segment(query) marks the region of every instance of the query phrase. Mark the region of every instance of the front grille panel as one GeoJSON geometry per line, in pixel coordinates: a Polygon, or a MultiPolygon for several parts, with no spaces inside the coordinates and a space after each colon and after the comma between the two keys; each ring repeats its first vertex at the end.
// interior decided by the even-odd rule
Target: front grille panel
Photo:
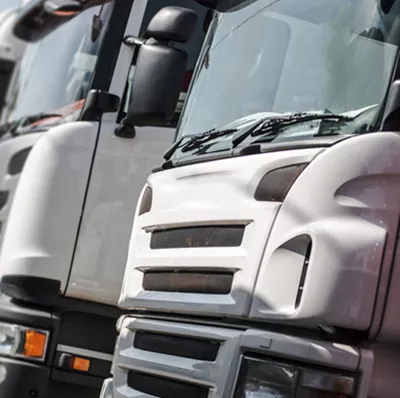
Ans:
{"type": "Polygon", "coordinates": [[[202,398],[207,398],[209,390],[207,387],[191,384],[186,382],[173,380],[162,377],[135,371],[128,371],[128,386],[140,392],[162,398],[175,398],[179,397],[202,398]]]}
{"type": "Polygon", "coordinates": [[[151,235],[150,244],[150,249],[167,249],[188,248],[221,247],[237,247],[241,245],[244,233],[245,225],[213,226],[206,226],[188,227],[174,228],[154,231],[151,235]]]}
{"type": "Polygon", "coordinates": [[[181,357],[207,361],[214,361],[216,358],[220,347],[220,343],[196,338],[190,338],[183,336],[179,336],[156,333],[138,330],[135,334],[134,347],[143,350],[181,357]]]}
{"type": "Polygon", "coordinates": [[[143,278],[143,289],[147,291],[175,292],[184,293],[215,294],[229,294],[232,286],[234,273],[232,272],[224,272],[220,271],[216,272],[208,271],[196,271],[180,269],[164,271],[158,270],[150,271],[146,271],[143,278]]]}
{"type": "Polygon", "coordinates": [[[207,326],[194,325],[145,319],[131,318],[124,320],[121,329],[113,364],[114,386],[114,398],[126,398],[135,396],[165,398],[187,397],[202,398],[217,398],[222,396],[222,392],[233,389],[235,374],[235,368],[226,365],[232,363],[238,363],[240,355],[239,348],[242,332],[240,331],[207,326]]]}

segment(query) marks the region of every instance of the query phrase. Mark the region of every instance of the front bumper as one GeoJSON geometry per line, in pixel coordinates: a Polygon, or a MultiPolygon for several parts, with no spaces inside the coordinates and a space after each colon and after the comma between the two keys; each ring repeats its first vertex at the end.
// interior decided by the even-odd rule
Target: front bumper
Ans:
{"type": "Polygon", "coordinates": [[[365,353],[353,347],[263,330],[252,329],[217,327],[213,325],[200,325],[195,323],[126,317],[122,322],[121,330],[117,343],[113,366],[113,380],[109,379],[104,382],[101,398],[157,397],[162,396],[163,389],[195,389],[197,385],[205,387],[208,391],[197,396],[207,396],[207,398],[231,397],[238,381],[238,372],[244,354],[255,354],[288,362],[302,363],[307,366],[322,366],[326,369],[356,373],[359,374],[360,386],[364,387],[369,384],[369,376],[373,362],[365,360],[365,353]],[[213,359],[199,355],[198,342],[218,342],[218,348],[213,359]],[[175,339],[180,339],[185,346],[190,341],[190,349],[182,349],[175,339]],[[160,337],[164,341],[160,344],[160,337]]]}
{"type": "Polygon", "coordinates": [[[46,395],[50,378],[50,369],[42,365],[34,364],[10,358],[0,357],[0,397],[9,398],[44,398],[46,395]]]}

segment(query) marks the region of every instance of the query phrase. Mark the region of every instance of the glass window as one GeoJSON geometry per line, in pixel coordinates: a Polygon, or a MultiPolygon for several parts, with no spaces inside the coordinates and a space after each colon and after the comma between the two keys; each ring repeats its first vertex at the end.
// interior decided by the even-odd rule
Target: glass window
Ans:
{"type": "Polygon", "coordinates": [[[7,122],[31,115],[42,113],[59,114],[58,120],[72,115],[72,119],[78,118],[91,82],[95,69],[100,46],[106,30],[107,23],[114,3],[110,2],[104,5],[90,8],[68,22],[37,43],[28,46],[18,70],[18,77],[11,90],[11,103],[7,104],[5,117],[7,122]],[[95,20],[101,20],[101,30],[96,29],[99,25],[95,20]]]}
{"type": "Polygon", "coordinates": [[[385,97],[397,57],[400,36],[397,32],[400,19],[399,14],[392,10],[388,15],[382,14],[378,0],[219,0],[219,14],[213,22],[206,40],[205,56],[199,65],[179,127],[179,135],[196,134],[214,128],[220,128],[238,119],[259,113],[290,113],[310,111],[325,111],[342,113],[374,106],[375,111],[370,113],[367,124],[373,125],[385,97]]]}

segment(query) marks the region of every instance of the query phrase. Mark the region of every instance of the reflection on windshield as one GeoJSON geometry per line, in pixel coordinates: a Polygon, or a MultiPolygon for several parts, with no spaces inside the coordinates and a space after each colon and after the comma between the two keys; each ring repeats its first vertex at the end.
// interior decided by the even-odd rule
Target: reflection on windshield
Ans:
{"type": "Polygon", "coordinates": [[[100,45],[106,29],[106,24],[112,10],[112,2],[108,4],[91,8],[59,28],[41,41],[28,47],[20,66],[18,80],[12,88],[6,110],[5,121],[15,120],[25,116],[41,113],[59,113],[70,108],[76,110],[75,104],[85,97],[89,88],[95,68],[100,45]],[[103,28],[96,40],[92,42],[92,22],[95,15],[99,15],[103,23],[103,28]]]}
{"type": "MultiPolygon", "coordinates": [[[[278,113],[326,110],[335,113],[341,113],[381,103],[386,93],[397,55],[399,35],[395,34],[400,27],[400,20],[391,15],[383,15],[376,0],[249,0],[240,2],[236,0],[220,0],[220,7],[235,3],[236,7],[218,15],[208,36],[205,48],[206,56],[199,63],[191,90],[179,127],[179,134],[194,134],[214,128],[220,128],[237,119],[261,112],[274,112],[278,113]]],[[[379,107],[369,113],[369,123],[374,123],[379,107]]]]}

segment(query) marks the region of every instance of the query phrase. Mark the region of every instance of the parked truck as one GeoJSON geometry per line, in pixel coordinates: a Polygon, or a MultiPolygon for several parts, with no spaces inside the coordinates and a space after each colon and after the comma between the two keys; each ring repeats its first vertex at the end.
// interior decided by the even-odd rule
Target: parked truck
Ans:
{"type": "MultiPolygon", "coordinates": [[[[171,144],[182,102],[205,35],[202,22],[208,20],[208,8],[190,0],[102,1],[32,0],[20,13],[13,29],[15,35],[29,44],[20,65],[18,79],[12,84],[9,105],[0,129],[3,133],[0,143],[0,215],[3,226],[0,259],[0,396],[9,398],[98,397],[104,378],[109,376],[116,335],[115,324],[122,312],[117,306],[126,260],[135,204],[148,175],[159,162],[163,152],[171,144]],[[128,106],[139,100],[131,95],[133,86],[148,85],[136,72],[137,53],[142,45],[156,51],[174,51],[182,60],[179,76],[180,86],[175,92],[158,92],[178,102],[164,122],[147,120],[146,126],[132,126],[125,121],[128,106]],[[196,25],[196,14],[193,10],[191,29],[178,37],[171,37],[155,25],[153,29],[145,30],[157,11],[171,4],[170,13],[178,13],[181,5],[195,10],[200,19],[196,25]]],[[[155,84],[158,78],[155,74],[151,79],[155,84]]]]}
{"type": "MultiPolygon", "coordinates": [[[[137,205],[119,306],[126,311],[117,324],[119,330],[112,367],[113,377],[104,382],[101,398],[154,397],[233,398],[395,398],[400,396],[400,335],[399,300],[400,284],[399,233],[400,210],[400,103],[399,86],[400,2],[396,0],[220,0],[207,2],[215,11],[179,121],[174,144],[165,154],[165,161],[148,178],[137,205]]],[[[155,92],[132,92],[143,101],[128,110],[128,123],[144,125],[146,113],[163,121],[173,104],[167,97],[161,105],[155,92]]],[[[158,54],[158,61],[142,73],[164,77],[162,90],[177,90],[179,62],[169,54],[158,54]]],[[[172,31],[177,36],[191,24],[185,13],[167,16],[158,28],[172,31]]]]}
{"type": "Polygon", "coordinates": [[[17,64],[21,60],[27,43],[20,39],[13,34],[13,29],[14,23],[18,15],[20,7],[24,6],[31,0],[3,0],[0,6],[0,117],[3,108],[8,89],[12,81],[15,74],[17,64]]]}

